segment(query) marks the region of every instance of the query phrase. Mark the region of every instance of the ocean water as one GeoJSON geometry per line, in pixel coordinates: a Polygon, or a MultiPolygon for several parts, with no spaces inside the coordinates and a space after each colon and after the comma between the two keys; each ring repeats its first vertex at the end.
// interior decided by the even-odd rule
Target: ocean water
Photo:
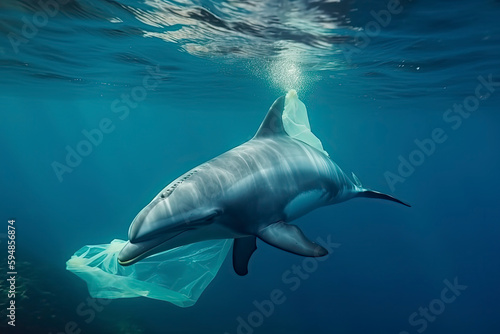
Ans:
{"type": "Polygon", "coordinates": [[[444,333],[499,333],[500,209],[498,204],[500,124],[500,1],[393,1],[288,1],[44,0],[36,1],[2,0],[0,4],[0,275],[1,333],[381,333],[385,334],[444,333]],[[83,281],[65,269],[65,262],[83,245],[108,243],[115,238],[126,239],[131,220],[164,186],[187,170],[252,138],[272,102],[293,87],[308,108],[311,127],[331,156],[347,173],[355,172],[364,185],[411,203],[411,208],[380,200],[358,199],[314,211],[296,222],[311,239],[331,240],[333,251],[325,261],[312,262],[259,242],[246,277],[235,275],[229,256],[196,305],[183,309],[166,302],[143,298],[109,300],[92,300],[83,281]],[[8,220],[16,220],[16,327],[8,324],[8,220]],[[81,143],[97,128],[103,136],[89,146],[81,143]],[[67,158],[70,151],[87,150],[80,158],[67,158]],[[280,303],[270,302],[278,289],[283,294],[280,303]]]}

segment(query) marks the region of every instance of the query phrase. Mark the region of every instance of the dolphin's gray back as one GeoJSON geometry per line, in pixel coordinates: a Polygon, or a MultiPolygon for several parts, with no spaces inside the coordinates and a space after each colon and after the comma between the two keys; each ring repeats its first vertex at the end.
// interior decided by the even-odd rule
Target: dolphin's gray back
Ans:
{"type": "MultiPolygon", "coordinates": [[[[315,208],[349,199],[357,189],[345,174],[326,154],[303,142],[292,138],[285,131],[282,120],[285,97],[280,97],[274,102],[253,139],[191,170],[171,183],[150,203],[150,207],[156,207],[154,214],[143,211],[150,221],[146,225],[172,231],[184,228],[195,228],[198,222],[211,223],[211,219],[203,219],[203,217],[222,217],[216,221],[235,235],[255,234],[256,230],[279,221],[288,222],[297,218],[315,208]],[[175,217],[164,219],[159,217],[175,217]]],[[[142,234],[146,238],[148,233],[141,233],[132,226],[129,232],[130,241],[142,234]]]]}
{"type": "Polygon", "coordinates": [[[324,203],[329,204],[344,191],[352,190],[352,183],[337,165],[321,152],[299,141],[284,136],[282,137],[256,138],[225,153],[195,168],[187,173],[190,177],[184,181],[176,188],[185,192],[191,190],[191,197],[198,203],[203,199],[222,208],[235,219],[243,220],[241,226],[252,226],[256,228],[274,221],[287,221],[289,217],[284,214],[284,210],[287,204],[302,193],[310,191],[323,191],[325,196],[324,203]],[[251,217],[259,219],[261,224],[248,225],[245,220],[251,217]],[[260,212],[274,212],[276,216],[255,215],[260,212]],[[230,212],[237,207],[238,211],[230,212]]]}

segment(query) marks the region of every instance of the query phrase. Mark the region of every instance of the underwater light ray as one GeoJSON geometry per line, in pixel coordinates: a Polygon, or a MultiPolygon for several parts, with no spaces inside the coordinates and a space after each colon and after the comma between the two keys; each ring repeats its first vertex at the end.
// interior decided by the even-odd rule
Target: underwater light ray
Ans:
{"type": "Polygon", "coordinates": [[[300,60],[300,55],[293,47],[290,43],[279,42],[281,51],[270,63],[268,67],[268,74],[270,77],[270,82],[282,91],[288,91],[292,89],[300,91],[304,88],[305,84],[304,76],[300,60]]]}

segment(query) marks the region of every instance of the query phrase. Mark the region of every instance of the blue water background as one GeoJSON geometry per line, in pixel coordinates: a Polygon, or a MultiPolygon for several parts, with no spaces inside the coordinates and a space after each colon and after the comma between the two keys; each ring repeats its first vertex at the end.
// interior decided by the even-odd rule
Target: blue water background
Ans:
{"type": "MultiPolygon", "coordinates": [[[[27,286],[26,298],[18,297],[18,332],[61,333],[72,320],[83,333],[237,333],[238,317],[246,320],[256,309],[254,303],[269,299],[274,288],[283,291],[286,301],[259,325],[250,328],[255,333],[421,333],[499,333],[500,289],[498,177],[500,132],[500,87],[479,101],[478,107],[459,125],[442,119],[447,110],[475,93],[479,75],[500,83],[500,1],[405,1],[403,10],[367,42],[358,38],[374,18],[370,12],[387,9],[387,1],[321,2],[279,1],[262,10],[260,1],[245,7],[242,2],[167,2],[163,24],[146,23],[148,17],[160,16],[159,1],[71,1],[25,43],[13,48],[9,32],[22,36],[23,17],[30,19],[41,9],[24,1],[5,1],[0,6],[0,139],[0,229],[7,229],[7,218],[17,219],[17,255],[24,265],[19,268],[19,281],[27,286]],[[345,172],[355,172],[365,186],[393,195],[412,204],[412,209],[380,200],[358,199],[314,211],[296,222],[311,239],[331,237],[340,246],[293,291],[281,276],[305,259],[278,250],[260,242],[251,262],[249,275],[242,278],[234,274],[229,257],[196,305],[184,310],[168,303],[143,298],[116,300],[95,313],[95,320],[76,313],[80,304],[88,299],[85,283],[65,269],[65,261],[83,245],[108,243],[115,238],[126,239],[130,221],[165,185],[185,171],[251,138],[274,100],[294,87],[308,108],[312,129],[326,149],[345,172]],[[111,119],[113,130],[70,172],[58,178],[53,167],[54,162],[66,163],[67,146],[74,148],[85,138],[81,131],[95,129],[104,118],[111,119]],[[414,141],[430,138],[434,129],[442,128],[448,138],[407,177],[392,188],[386,180],[387,172],[398,173],[399,157],[408,158],[417,147],[414,141]],[[468,287],[425,328],[410,324],[408,318],[440,296],[446,281],[455,280],[468,287]],[[141,86],[149,71],[161,72],[156,87],[121,120],[112,103],[141,86]],[[307,30],[299,10],[316,13],[314,7],[326,11],[336,26],[307,30]],[[276,19],[266,23],[258,9],[276,19]],[[346,56],[347,45],[358,51],[346,56]],[[164,39],[146,34],[167,34],[164,39]],[[287,12],[295,18],[287,23],[287,12]]],[[[312,27],[325,20],[313,15],[312,27]]],[[[1,255],[6,254],[6,240],[3,234],[1,255]]],[[[7,333],[16,331],[0,320],[7,333]]]]}

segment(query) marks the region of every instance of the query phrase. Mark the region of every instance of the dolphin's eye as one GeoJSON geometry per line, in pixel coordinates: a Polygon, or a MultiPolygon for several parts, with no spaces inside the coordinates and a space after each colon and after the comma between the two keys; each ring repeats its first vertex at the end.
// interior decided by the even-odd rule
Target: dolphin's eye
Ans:
{"type": "Polygon", "coordinates": [[[165,198],[165,196],[166,195],[162,194],[161,193],[160,198],[165,198]]]}

